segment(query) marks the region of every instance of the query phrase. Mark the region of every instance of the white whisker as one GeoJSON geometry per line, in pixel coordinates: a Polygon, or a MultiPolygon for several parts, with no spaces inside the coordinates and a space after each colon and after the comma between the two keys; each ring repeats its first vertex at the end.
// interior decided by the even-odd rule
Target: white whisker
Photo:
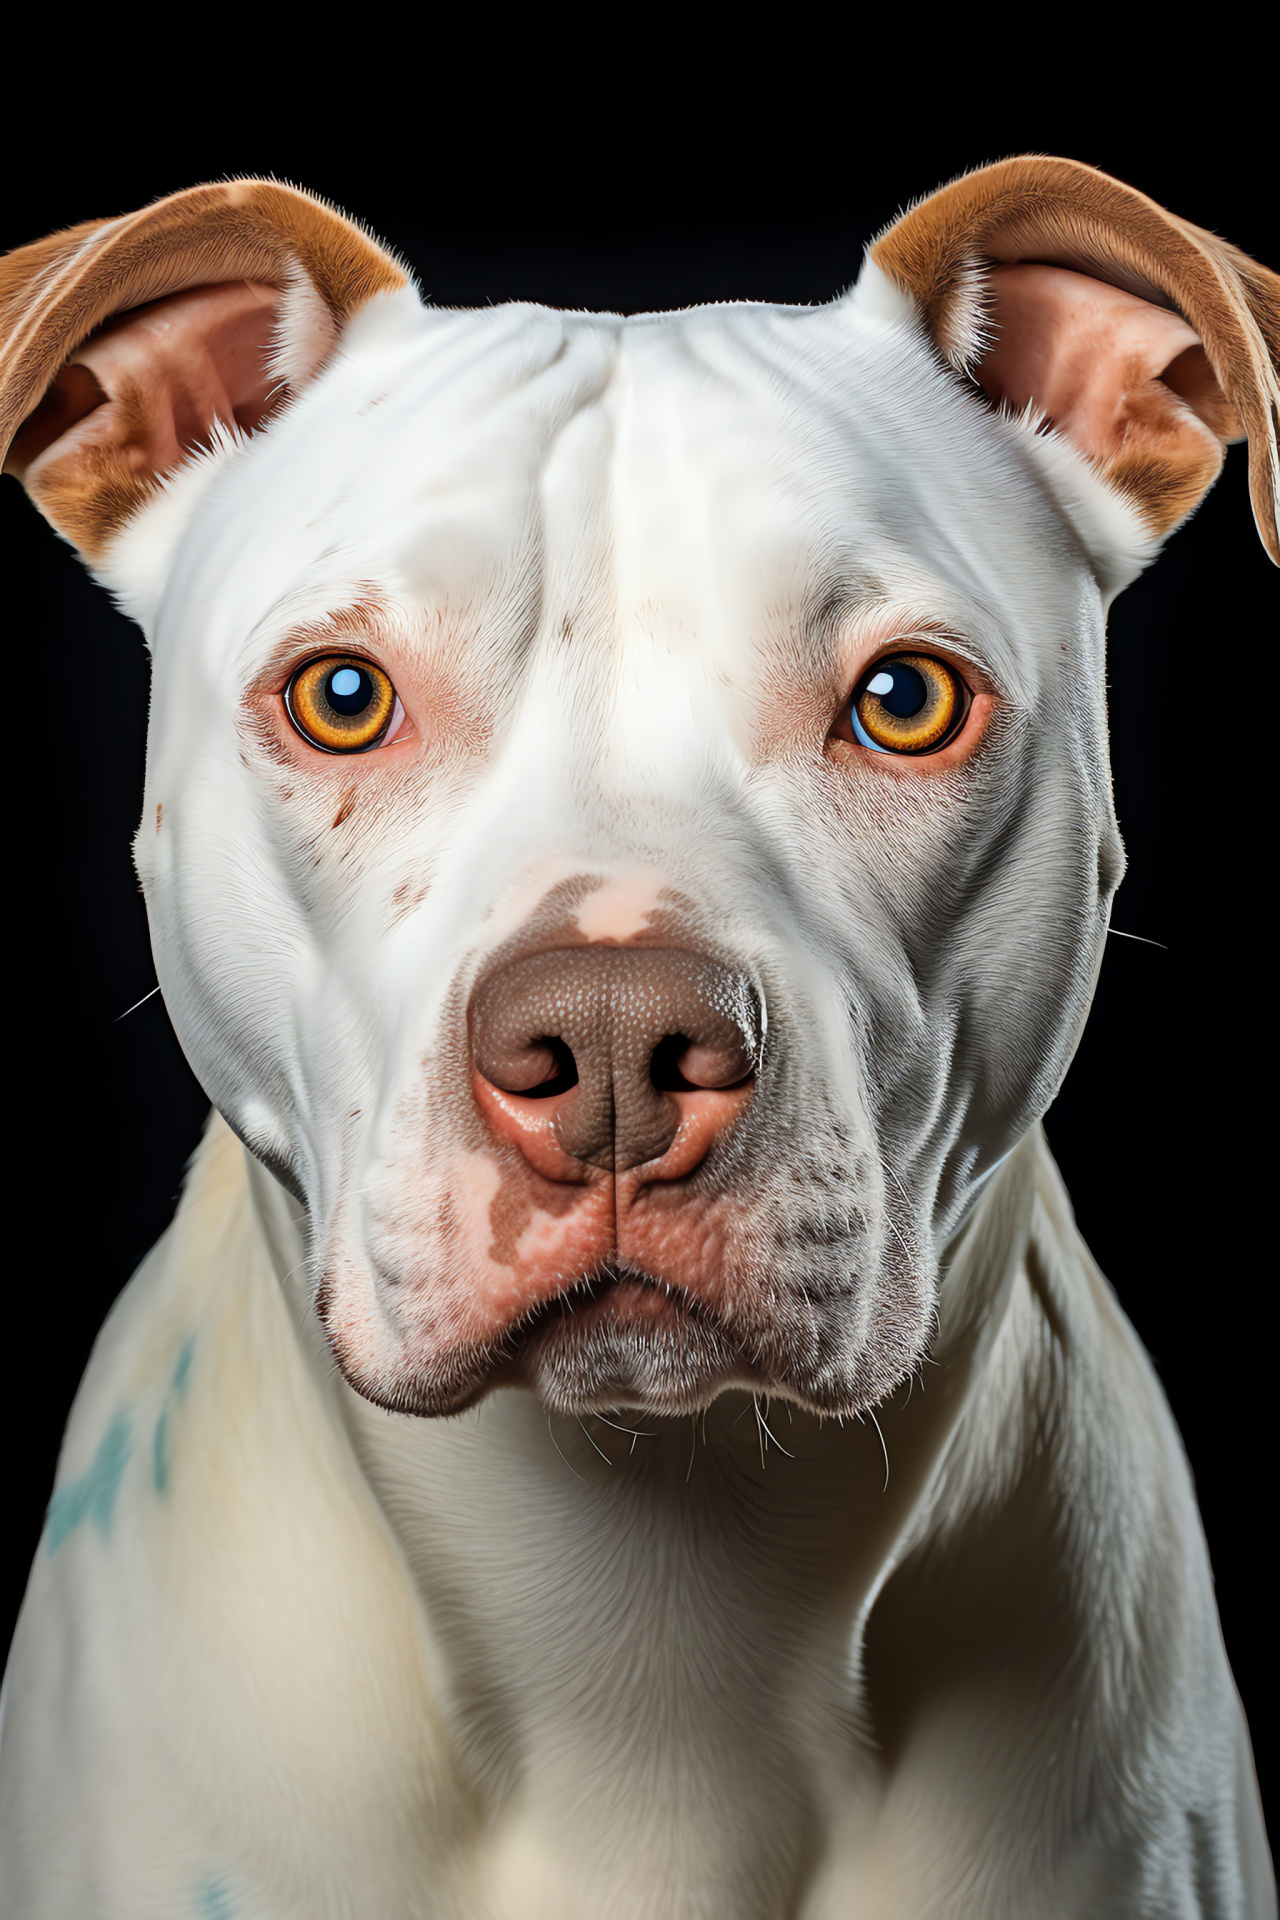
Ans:
{"type": "Polygon", "coordinates": [[[632,1439],[654,1437],[653,1433],[628,1428],[615,1421],[611,1421],[601,1413],[597,1411],[592,1415],[616,1431],[630,1435],[632,1439]]]}
{"type": "Polygon", "coordinates": [[[868,1416],[874,1425],[881,1444],[885,1466],[885,1479],[882,1491],[887,1491],[889,1483],[889,1458],[886,1443],[880,1425],[873,1409],[868,1409],[868,1416]]]}
{"type": "Polygon", "coordinates": [[[547,1417],[548,1433],[554,1447],[564,1463],[574,1475],[582,1481],[583,1476],[574,1468],[561,1449],[555,1437],[552,1425],[552,1414],[548,1409],[547,1417]]]}
{"type": "Polygon", "coordinates": [[[1107,934],[1132,940],[1143,944],[1147,944],[1165,951],[1169,950],[1167,944],[1147,937],[1129,933],[1109,925],[1107,929],[1107,934]]]}
{"type": "Polygon", "coordinates": [[[610,1458],[597,1443],[588,1431],[580,1416],[575,1416],[578,1425],[593,1448],[606,1463],[611,1466],[612,1462],[610,1458]]]}
{"type": "Polygon", "coordinates": [[[789,1458],[795,1458],[777,1439],[768,1426],[767,1420],[757,1406],[757,1419],[763,1432],[776,1448],[789,1458]]]}
{"type": "Polygon", "coordinates": [[[119,1016],[117,1016],[113,1024],[117,1024],[131,1013],[161,992],[159,983],[150,991],[128,1008],[119,1016]]]}

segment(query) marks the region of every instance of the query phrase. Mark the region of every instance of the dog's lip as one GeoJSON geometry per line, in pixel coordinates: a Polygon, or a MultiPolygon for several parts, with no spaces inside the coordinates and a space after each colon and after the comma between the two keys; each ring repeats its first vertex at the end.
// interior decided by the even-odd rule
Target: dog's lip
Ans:
{"type": "Polygon", "coordinates": [[[585,1275],[554,1293],[529,1312],[510,1331],[507,1338],[510,1353],[531,1344],[552,1324],[570,1321],[584,1331],[608,1318],[624,1318],[657,1326],[694,1318],[712,1321],[720,1332],[727,1332],[716,1315],[681,1286],[666,1282],[625,1264],[617,1264],[594,1274],[585,1275]]]}
{"type": "Polygon", "coordinates": [[[678,1284],[665,1281],[624,1263],[615,1263],[598,1272],[584,1275],[550,1295],[509,1328],[502,1342],[500,1370],[511,1378],[523,1378],[543,1341],[562,1329],[585,1335],[608,1320],[623,1321],[634,1327],[676,1336],[694,1321],[713,1328],[738,1351],[739,1344],[719,1314],[699,1297],[678,1284]]]}

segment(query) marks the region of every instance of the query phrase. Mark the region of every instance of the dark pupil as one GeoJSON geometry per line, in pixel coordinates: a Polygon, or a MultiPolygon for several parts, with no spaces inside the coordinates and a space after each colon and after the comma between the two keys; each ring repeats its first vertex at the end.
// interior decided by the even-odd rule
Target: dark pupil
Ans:
{"type": "Polygon", "coordinates": [[[349,717],[363,713],[374,697],[374,686],[370,675],[362,669],[345,666],[334,671],[328,678],[325,691],[329,706],[338,714],[349,717]]]}
{"type": "Polygon", "coordinates": [[[903,664],[898,664],[887,670],[891,674],[893,685],[888,691],[878,696],[884,708],[895,717],[906,719],[915,715],[927,704],[928,688],[925,678],[916,668],[903,664]]]}

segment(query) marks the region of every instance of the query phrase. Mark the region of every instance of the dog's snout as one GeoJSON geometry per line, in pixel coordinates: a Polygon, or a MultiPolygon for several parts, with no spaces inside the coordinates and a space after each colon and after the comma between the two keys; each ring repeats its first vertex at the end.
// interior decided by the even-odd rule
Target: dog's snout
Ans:
{"type": "Polygon", "coordinates": [[[527,956],[488,976],[475,995],[470,1013],[476,1099],[492,1127],[519,1146],[534,1167],[554,1178],[583,1178],[588,1166],[618,1173],[653,1163],[653,1178],[679,1178],[693,1169],[750,1096],[760,1045],[760,1009],[755,993],[742,976],[695,952],[588,945],[527,956]]]}

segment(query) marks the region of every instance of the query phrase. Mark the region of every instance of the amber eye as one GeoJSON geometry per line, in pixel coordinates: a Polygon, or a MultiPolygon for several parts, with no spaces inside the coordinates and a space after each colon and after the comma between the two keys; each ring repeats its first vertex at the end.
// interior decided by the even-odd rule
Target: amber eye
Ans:
{"type": "Polygon", "coordinates": [[[939,748],[959,729],[968,707],[968,691],[956,673],[944,661],[926,654],[904,653],[877,660],[856,687],[849,712],[853,735],[861,744],[875,751],[919,755],[939,748]]]}
{"type": "Polygon", "coordinates": [[[325,751],[335,753],[361,752],[377,745],[385,734],[397,703],[393,685],[381,669],[358,657],[328,656],[307,663],[293,674],[284,693],[285,705],[295,728],[309,743],[325,751]]]}

